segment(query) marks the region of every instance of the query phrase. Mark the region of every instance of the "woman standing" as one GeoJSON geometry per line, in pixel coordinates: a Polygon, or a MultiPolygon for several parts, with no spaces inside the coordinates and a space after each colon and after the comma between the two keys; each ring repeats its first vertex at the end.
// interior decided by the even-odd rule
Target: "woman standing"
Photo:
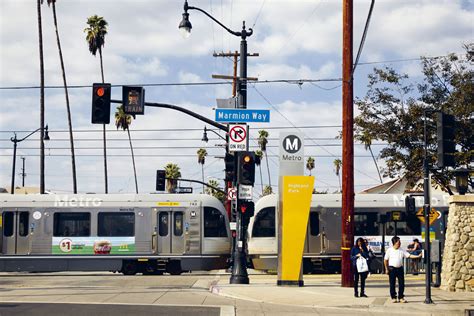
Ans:
{"type": "Polygon", "coordinates": [[[365,293],[365,281],[367,277],[368,273],[368,268],[367,259],[369,259],[369,253],[363,238],[358,237],[356,243],[351,250],[351,256],[352,264],[354,271],[354,297],[367,297],[365,293]],[[365,267],[363,267],[363,264],[357,264],[358,259],[365,260],[365,267]],[[358,290],[359,277],[361,282],[360,291],[360,296],[358,290]]]}

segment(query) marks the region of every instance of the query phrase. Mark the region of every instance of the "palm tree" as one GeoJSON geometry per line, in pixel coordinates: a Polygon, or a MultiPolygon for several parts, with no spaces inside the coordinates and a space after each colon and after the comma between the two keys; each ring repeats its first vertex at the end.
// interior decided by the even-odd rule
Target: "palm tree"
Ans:
{"type": "MultiPolygon", "coordinates": [[[[201,148],[197,151],[198,159],[198,163],[201,164],[202,174],[202,182],[204,182],[204,171],[205,157],[207,156],[207,152],[206,149],[202,148],[201,148]]],[[[204,183],[203,185],[203,189],[202,193],[204,194],[205,192],[204,183]]]]}
{"type": "MultiPolygon", "coordinates": [[[[66,78],[64,62],[63,57],[60,40],[58,29],[56,10],[55,4],[57,0],[47,0],[48,7],[52,6],[53,17],[56,35],[58,49],[62,74],[65,93],[66,104],[68,121],[69,131],[70,144],[71,148],[72,170],[73,182],[73,193],[77,194],[77,180],[76,173],[75,156],[73,134],[71,114],[69,98],[66,78]]],[[[43,3],[43,0],[40,1],[43,3]]]]}
{"type": "Polygon", "coordinates": [[[268,161],[268,156],[266,151],[266,147],[268,142],[269,133],[265,130],[261,130],[257,133],[259,133],[258,142],[260,149],[265,155],[267,168],[268,174],[268,178],[270,189],[271,187],[271,182],[270,171],[268,161]]]}
{"type": "MultiPolygon", "coordinates": [[[[205,189],[205,193],[212,196],[216,197],[218,199],[223,203],[225,202],[226,198],[225,194],[223,194],[223,193],[211,188],[212,187],[208,187],[205,189]]],[[[209,185],[213,187],[220,188],[218,181],[214,179],[210,179],[208,182],[209,185]]]]}
{"type": "Polygon", "coordinates": [[[179,181],[175,180],[181,178],[181,174],[179,166],[177,164],[169,163],[165,166],[165,177],[168,178],[167,181],[166,188],[169,193],[173,193],[176,191],[177,183],[179,181]]]}
{"type": "Polygon", "coordinates": [[[44,140],[44,117],[45,111],[44,88],[44,67],[43,46],[42,27],[42,23],[41,8],[42,0],[37,0],[38,29],[39,39],[39,46],[40,68],[40,126],[41,130],[40,135],[40,193],[43,194],[45,193],[44,173],[45,165],[44,140]]]}
{"type": "Polygon", "coordinates": [[[261,161],[263,156],[263,152],[260,150],[256,150],[255,153],[255,162],[256,164],[259,168],[260,175],[261,181],[261,183],[262,197],[263,195],[264,188],[263,179],[261,165],[261,161]]]}
{"type": "Polygon", "coordinates": [[[378,173],[381,184],[383,182],[377,162],[374,156],[373,152],[371,148],[372,141],[372,137],[368,131],[367,130],[363,130],[363,132],[357,136],[356,137],[359,141],[363,143],[364,145],[365,150],[369,150],[372,157],[378,173]]]}
{"type": "Polygon", "coordinates": [[[267,187],[266,185],[263,192],[263,196],[269,195],[273,193],[272,187],[267,185],[267,187]]]}
{"type": "Polygon", "coordinates": [[[135,181],[136,192],[138,195],[138,186],[136,168],[133,149],[130,132],[129,127],[131,124],[132,120],[132,116],[125,113],[124,109],[122,104],[121,106],[117,107],[117,111],[115,114],[115,124],[117,128],[117,129],[121,128],[125,131],[126,130],[128,134],[129,141],[131,152],[133,168],[135,181]]]}
{"type": "Polygon", "coordinates": [[[337,177],[338,175],[339,184],[339,188],[340,192],[342,192],[341,183],[340,174],[340,170],[342,165],[342,161],[339,159],[335,159],[333,163],[335,168],[335,173],[337,177]]]}
{"type": "MultiPolygon", "coordinates": [[[[96,56],[97,51],[99,52],[101,72],[102,82],[103,83],[105,82],[104,75],[103,67],[102,48],[105,43],[105,36],[107,33],[107,27],[108,23],[101,17],[95,15],[88,18],[87,23],[90,26],[83,30],[87,33],[86,40],[89,46],[89,50],[93,56],[96,56]]],[[[107,125],[103,124],[103,137],[104,159],[104,165],[105,187],[105,193],[108,193],[107,161],[106,144],[106,126],[107,125]]]]}
{"type": "Polygon", "coordinates": [[[308,157],[306,164],[306,169],[308,169],[310,173],[309,175],[311,176],[311,173],[312,171],[315,167],[315,162],[314,158],[310,157],[308,157]]]}

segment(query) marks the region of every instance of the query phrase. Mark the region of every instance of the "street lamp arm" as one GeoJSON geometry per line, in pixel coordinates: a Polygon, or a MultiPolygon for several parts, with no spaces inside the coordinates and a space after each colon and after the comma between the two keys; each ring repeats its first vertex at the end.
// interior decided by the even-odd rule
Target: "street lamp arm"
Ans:
{"type": "Polygon", "coordinates": [[[204,185],[208,187],[225,195],[227,194],[226,192],[221,189],[217,187],[215,187],[207,183],[197,180],[188,179],[178,178],[171,178],[167,177],[164,179],[171,180],[180,181],[198,183],[204,185]]]}
{"type": "Polygon", "coordinates": [[[206,127],[204,128],[205,132],[210,131],[212,132],[222,139],[227,142],[227,139],[215,131],[211,129],[207,129],[206,127]]]}
{"type": "MultiPolygon", "coordinates": [[[[187,1],[185,4],[185,11],[190,10],[195,10],[199,11],[203,13],[230,33],[236,36],[242,36],[242,33],[233,31],[227,27],[204,10],[197,7],[189,6],[187,6],[187,1]]],[[[247,36],[250,36],[248,33],[247,36]]]]}
{"type": "MultiPolygon", "coordinates": [[[[20,142],[26,139],[32,135],[40,130],[42,128],[39,128],[29,134],[23,138],[19,140],[16,141],[19,142],[20,142]]],[[[16,139],[16,136],[15,137],[16,139]]]]}

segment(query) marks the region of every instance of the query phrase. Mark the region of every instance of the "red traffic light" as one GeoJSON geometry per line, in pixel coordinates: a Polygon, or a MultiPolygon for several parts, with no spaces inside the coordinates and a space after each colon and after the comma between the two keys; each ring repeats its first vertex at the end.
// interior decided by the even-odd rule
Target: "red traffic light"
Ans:
{"type": "Polygon", "coordinates": [[[104,96],[105,92],[105,89],[103,87],[99,87],[96,91],[97,96],[101,97],[104,96]]]}

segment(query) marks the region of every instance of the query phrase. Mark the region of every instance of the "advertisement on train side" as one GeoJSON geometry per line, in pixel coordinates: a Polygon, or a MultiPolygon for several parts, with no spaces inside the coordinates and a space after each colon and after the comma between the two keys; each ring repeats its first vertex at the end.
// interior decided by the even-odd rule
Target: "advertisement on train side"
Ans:
{"type": "Polygon", "coordinates": [[[99,255],[133,253],[135,252],[135,237],[53,237],[52,242],[52,254],[81,255],[99,255]]]}
{"type": "MultiPolygon", "coordinates": [[[[375,254],[376,253],[381,253],[382,240],[382,236],[355,236],[354,239],[355,240],[360,237],[367,239],[369,246],[375,254]]],[[[407,236],[399,236],[401,243],[401,249],[406,250],[407,250],[408,245],[413,242],[414,239],[418,239],[419,241],[423,241],[422,236],[418,235],[411,235],[407,236]]],[[[391,239],[394,236],[387,236],[389,235],[385,236],[385,250],[386,250],[392,246],[391,239]]],[[[434,239],[433,237],[432,240],[434,239]]]]}

